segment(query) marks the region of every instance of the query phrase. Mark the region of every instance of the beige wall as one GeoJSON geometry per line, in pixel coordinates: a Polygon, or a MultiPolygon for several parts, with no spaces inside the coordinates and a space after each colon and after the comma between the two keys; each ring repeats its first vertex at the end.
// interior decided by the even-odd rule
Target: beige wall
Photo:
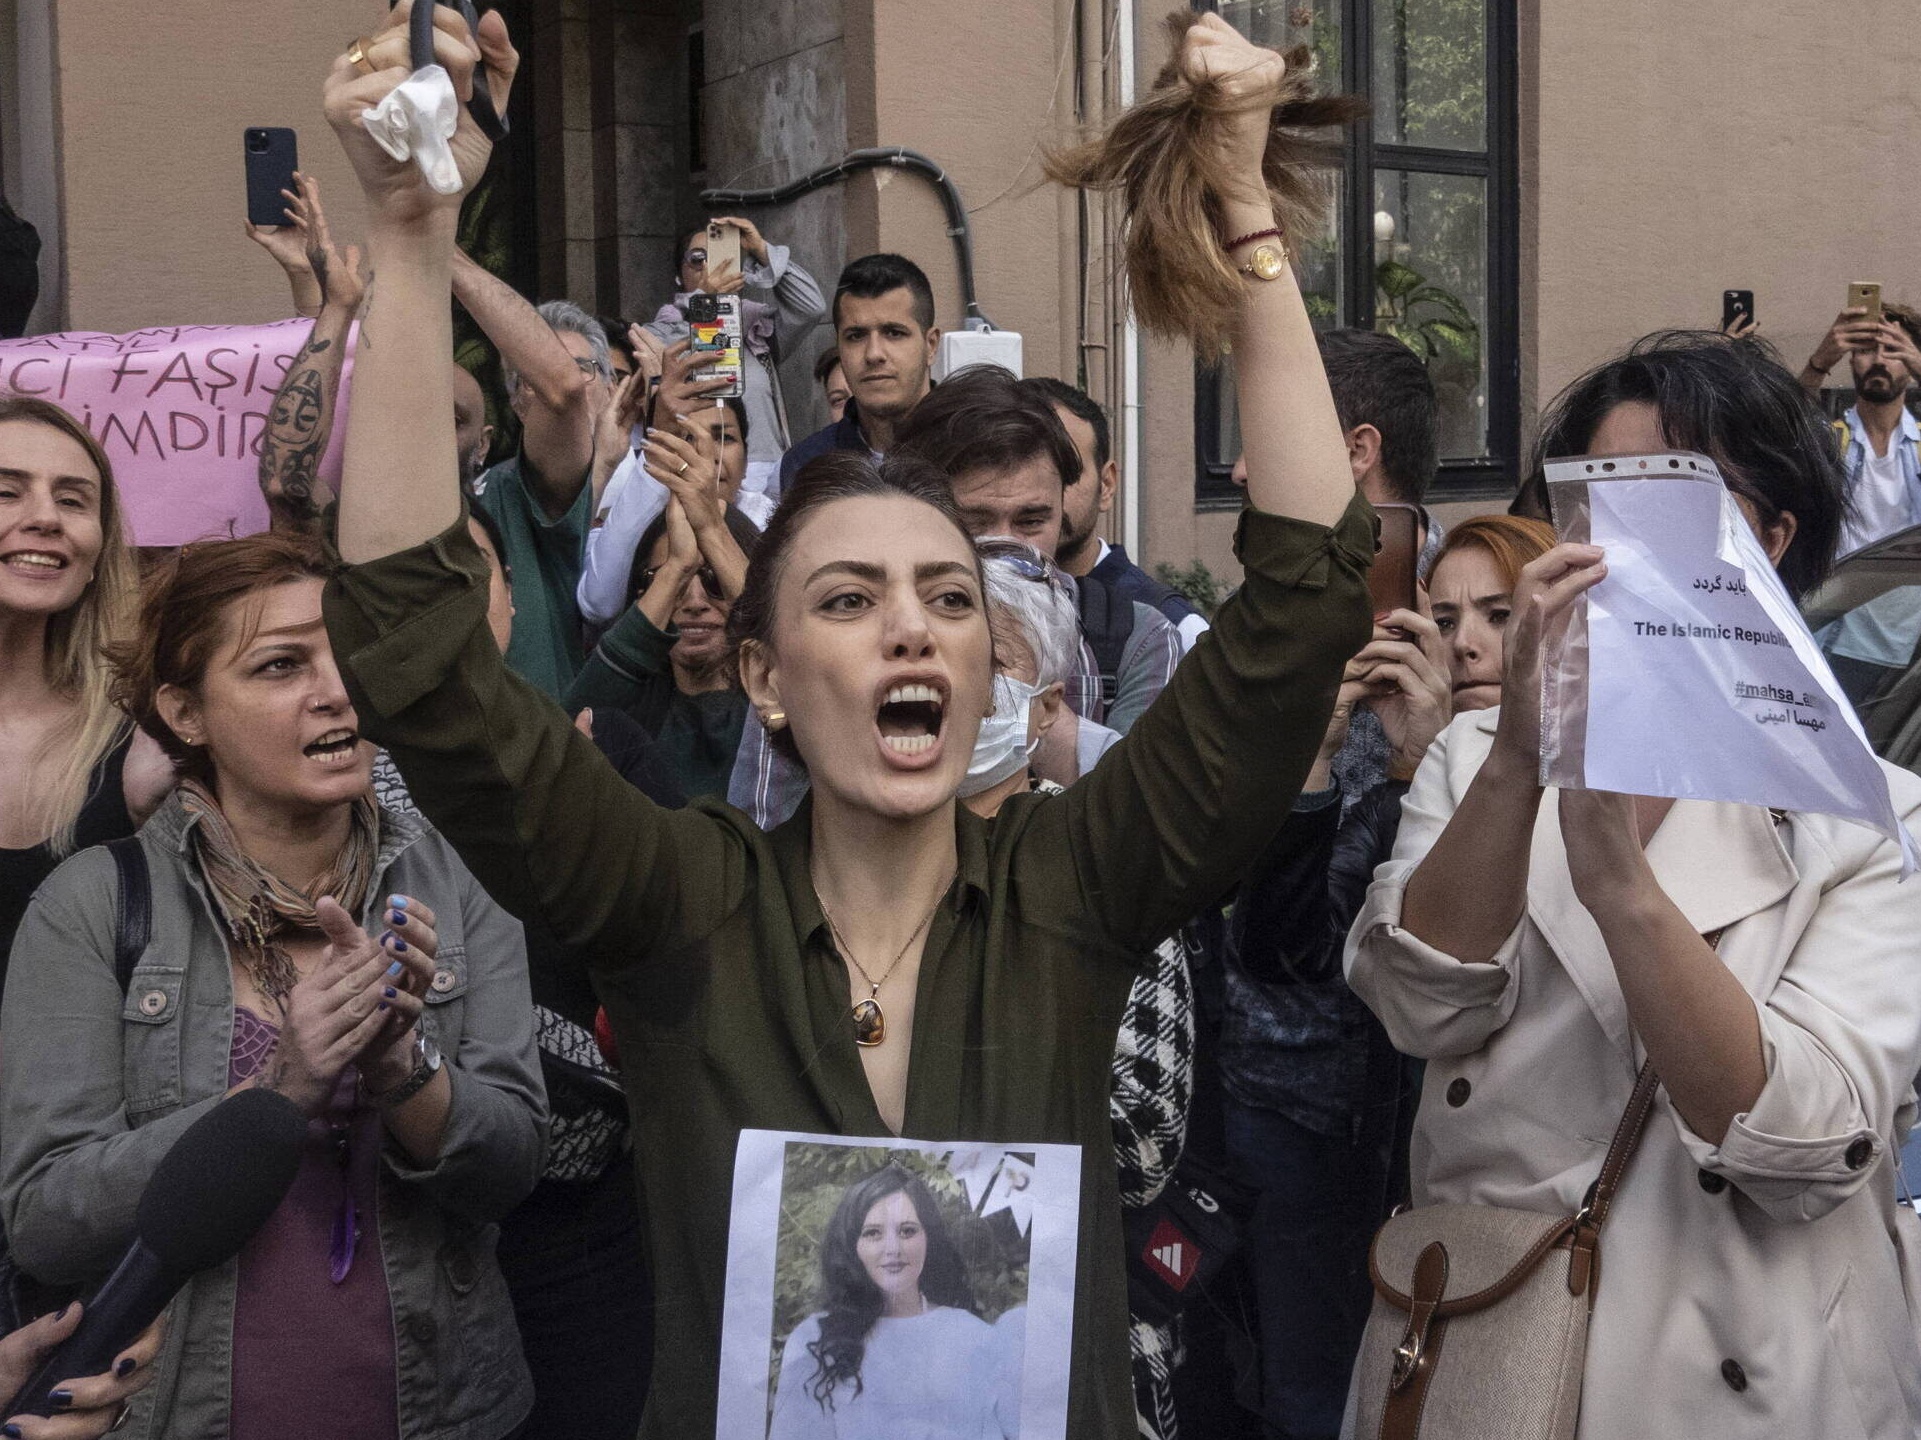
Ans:
{"type": "Polygon", "coordinates": [[[1921,300],[1921,186],[1915,179],[1915,136],[1921,133],[1921,40],[1886,4],[1852,0],[1810,5],[1680,5],[1667,0],[1612,0],[1604,5],[1534,0],[1528,28],[1539,34],[1538,173],[1535,178],[1535,347],[1526,364],[1543,401],[1579,372],[1638,335],[1664,326],[1717,324],[1723,288],[1753,288],[1763,331],[1797,367],[1841,307],[1850,279],[1881,280],[1890,299],[1921,300]]]}
{"type": "Polygon", "coordinates": [[[252,125],[285,125],[298,130],[300,161],[319,178],[336,236],[348,240],[361,232],[357,187],[320,111],[321,86],[327,66],[357,34],[378,24],[386,8],[379,0],[327,0],[247,6],[224,0],[55,0],[58,135],[64,238],[62,253],[67,314],[40,317],[40,325],[117,331],[170,322],[243,323],[283,318],[292,312],[286,284],[270,258],[246,237],[242,130],[252,125]]]}
{"type": "MultiPolygon", "coordinates": [[[[850,41],[871,45],[872,99],[849,91],[848,134],[851,145],[899,145],[923,151],[951,174],[970,210],[977,289],[983,307],[997,325],[1022,332],[1027,374],[1073,374],[1072,310],[1059,257],[1073,250],[1072,211],[1056,188],[1040,182],[1040,138],[1071,119],[1072,5],[1065,0],[1005,0],[986,24],[977,4],[938,5],[897,0],[849,0],[863,23],[849,26],[850,41]]],[[[900,251],[924,266],[935,289],[940,324],[951,328],[961,322],[961,299],[954,250],[935,189],[907,173],[879,169],[851,183],[875,199],[852,201],[848,254],[872,248],[900,251]]]]}

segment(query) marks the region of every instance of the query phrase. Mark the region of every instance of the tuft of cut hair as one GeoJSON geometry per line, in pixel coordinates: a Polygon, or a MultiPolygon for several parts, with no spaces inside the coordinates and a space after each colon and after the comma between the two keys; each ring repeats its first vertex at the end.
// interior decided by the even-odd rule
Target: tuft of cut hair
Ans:
{"type": "Polygon", "coordinates": [[[1043,165],[1049,178],[1069,187],[1120,192],[1124,202],[1120,246],[1126,288],[1142,325],[1160,335],[1188,339],[1204,359],[1225,354],[1241,314],[1243,280],[1223,248],[1223,198],[1240,183],[1222,162],[1221,132],[1229,118],[1257,104],[1273,110],[1262,170],[1278,222],[1291,247],[1319,229],[1330,199],[1322,172],[1340,161],[1339,141],[1312,133],[1350,124],[1369,113],[1365,99],[1321,92],[1314,74],[1311,51],[1304,44],[1285,52],[1286,74],[1267,96],[1231,100],[1217,79],[1193,80],[1180,67],[1184,38],[1201,16],[1183,8],[1164,22],[1174,50],[1147,95],[1119,117],[1104,133],[1079,145],[1047,152],[1043,165]]]}

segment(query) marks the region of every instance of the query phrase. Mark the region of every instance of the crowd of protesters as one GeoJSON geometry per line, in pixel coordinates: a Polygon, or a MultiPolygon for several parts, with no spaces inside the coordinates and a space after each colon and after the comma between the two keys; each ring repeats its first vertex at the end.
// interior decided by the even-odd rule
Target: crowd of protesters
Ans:
{"type": "MultiPolygon", "coordinates": [[[[1243,582],[1210,616],[1101,534],[1119,479],[1103,406],[1067,381],[972,366],[935,383],[936,296],[909,257],[857,257],[827,294],[787,248],[736,216],[742,264],[710,264],[705,226],[680,245],[669,295],[644,323],[526,299],[459,251],[455,220],[492,147],[465,109],[451,143],[461,193],[436,194],[359,123],[407,72],[406,4],[332,67],[326,109],[364,193],[368,251],[334,242],[315,182],[300,176],[282,228],[255,229],[313,326],[278,392],[259,458],[270,532],[137,553],[108,457],[78,420],[41,399],[0,397],[0,1278],[16,1329],[0,1339],[0,1393],[13,1393],[127,1245],[143,1185],[181,1132],[239,1088],[275,1090],[310,1120],[293,1188],[237,1259],[200,1274],[107,1375],[72,1377],[54,1418],[13,1417],[2,1436],[601,1438],[715,1433],[737,1143],[746,1130],[1079,1147],[1064,1423],[1072,1439],[1350,1435],[1375,1232],[1398,1206],[1501,1204],[1550,1216],[1581,1211],[1644,1060],[1664,1087],[1612,1219],[1581,1380],[1581,1436],[1921,1434],[1921,1235],[1897,1179],[1921,1064],[1920,901],[1893,842],[1823,816],[1542,787],[1539,673],[1548,632],[1607,571],[1601,550],[1556,539],[1538,479],[1546,457],[1691,449],[1711,456],[1791,594],[1812,590],[1842,555],[1920,522],[1921,314],[1844,312],[1796,378],[1757,337],[1673,331],[1599,363],[1549,406],[1516,512],[1443,522],[1423,505],[1438,466],[1436,396],[1422,361],[1391,335],[1313,328],[1290,271],[1241,264],[1270,235],[1267,104],[1220,105],[1209,212],[1241,281],[1234,312],[1243,582]],[[1167,1204],[1194,1195],[1225,1226],[1191,1295],[1156,1300],[1140,1269],[1167,1204]],[[1416,603],[1373,613],[1374,505],[1416,513],[1416,603]],[[743,385],[729,396],[689,340],[698,295],[743,296],[743,385]],[[449,304],[469,314],[500,357],[514,443],[498,461],[486,394],[451,351],[449,304]],[[777,361],[825,317],[834,337],[812,367],[828,426],[795,435],[777,361]],[[150,936],[125,975],[118,967],[127,836],[150,879],[150,936]],[[1832,427],[1810,394],[1846,359],[1858,400],[1832,427]],[[338,494],[319,461],[344,436],[338,494]]],[[[773,1435],[1016,1437],[1022,1408],[992,1364],[1023,1341],[1021,1311],[981,1318],[940,1198],[892,1163],[849,1185],[821,1232],[817,1293],[774,1356],[773,1435]]],[[[1822,638],[1857,699],[1910,663],[1921,616],[1890,601],[1822,638]]],[[[1211,17],[1190,29],[1176,64],[1232,101],[1278,87],[1282,62],[1211,17]]],[[[436,10],[435,53],[463,91],[478,70],[503,105],[518,62],[502,21],[436,10]]],[[[1921,781],[1888,768],[1897,814],[1921,811],[1921,781]]]]}

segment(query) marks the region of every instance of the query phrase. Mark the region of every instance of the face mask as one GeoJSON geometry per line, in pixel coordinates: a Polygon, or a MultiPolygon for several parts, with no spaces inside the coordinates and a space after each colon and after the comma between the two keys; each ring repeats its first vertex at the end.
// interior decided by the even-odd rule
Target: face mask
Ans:
{"type": "Polygon", "coordinates": [[[1031,702],[1041,693],[1040,689],[1010,676],[998,675],[994,677],[995,712],[983,720],[967,773],[957,792],[962,798],[985,792],[1024,769],[1035,747],[1027,742],[1031,702]]]}

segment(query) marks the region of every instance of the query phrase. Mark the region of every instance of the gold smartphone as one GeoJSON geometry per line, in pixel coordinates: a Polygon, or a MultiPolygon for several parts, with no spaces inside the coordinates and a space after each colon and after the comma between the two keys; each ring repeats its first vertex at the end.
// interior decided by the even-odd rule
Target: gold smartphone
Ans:
{"type": "Polygon", "coordinates": [[[1847,309],[1861,308],[1867,311],[1866,320],[1878,322],[1884,318],[1882,303],[1882,288],[1880,282],[1851,282],[1848,288],[1847,309]]]}
{"type": "Polygon", "coordinates": [[[707,228],[706,254],[706,268],[709,275],[716,273],[722,263],[730,263],[734,270],[739,271],[741,260],[741,237],[738,227],[710,221],[707,228]]]}

